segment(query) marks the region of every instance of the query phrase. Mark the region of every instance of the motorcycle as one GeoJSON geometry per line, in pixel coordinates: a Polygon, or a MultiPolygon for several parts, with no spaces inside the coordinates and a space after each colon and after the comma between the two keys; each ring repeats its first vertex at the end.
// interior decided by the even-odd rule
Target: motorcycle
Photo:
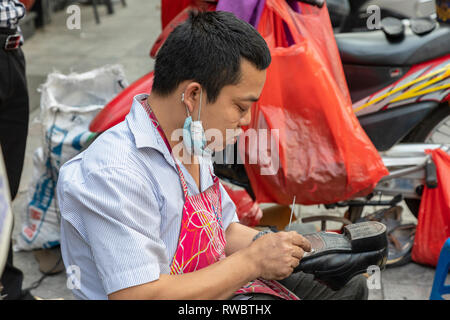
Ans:
{"type": "MultiPolygon", "coordinates": [[[[404,199],[413,214],[417,216],[424,184],[430,187],[437,187],[436,170],[431,158],[425,153],[426,149],[440,148],[449,153],[450,136],[450,26],[428,19],[424,24],[422,20],[395,20],[391,18],[382,20],[379,29],[369,32],[356,32],[335,34],[346,78],[353,104],[353,109],[361,125],[382,157],[384,163],[390,173],[380,181],[371,194],[365,197],[328,205],[327,208],[340,207],[349,207],[348,219],[353,222],[358,221],[365,206],[378,205],[392,206],[404,199]],[[393,196],[391,201],[370,201],[375,194],[393,196]]],[[[130,109],[132,99],[136,94],[150,91],[153,79],[152,71],[125,89],[107,105],[90,124],[90,131],[98,135],[123,120],[130,109]]],[[[214,164],[216,174],[221,179],[246,189],[250,196],[255,197],[244,166],[234,161],[233,164],[214,164]]],[[[164,30],[152,48],[150,55],[155,58],[158,49],[172,30],[188,17],[189,6],[175,18],[164,30]]],[[[297,0],[320,7],[324,5],[324,0],[297,0]]],[[[208,1],[206,10],[214,10],[214,5],[208,1]]],[[[360,4],[368,1],[356,1],[360,4]]]]}
{"type": "Polygon", "coordinates": [[[393,17],[399,19],[421,18],[430,17],[436,14],[435,5],[435,0],[348,0],[327,0],[326,4],[330,15],[330,19],[335,33],[371,31],[367,28],[366,23],[372,13],[369,6],[375,6],[379,8],[380,18],[393,17]]]}
{"type": "Polygon", "coordinates": [[[382,179],[374,191],[386,195],[402,194],[412,213],[417,217],[424,180],[429,188],[436,185],[434,167],[424,153],[424,149],[433,149],[440,146],[448,150],[446,145],[450,143],[450,110],[449,106],[450,96],[450,26],[425,19],[426,27],[420,31],[414,23],[421,20],[395,20],[388,21],[386,27],[381,20],[381,30],[369,32],[345,33],[337,34],[336,38],[353,104],[353,109],[361,125],[381,155],[390,175],[382,179]],[[401,27],[393,31],[392,22],[401,27]]]}

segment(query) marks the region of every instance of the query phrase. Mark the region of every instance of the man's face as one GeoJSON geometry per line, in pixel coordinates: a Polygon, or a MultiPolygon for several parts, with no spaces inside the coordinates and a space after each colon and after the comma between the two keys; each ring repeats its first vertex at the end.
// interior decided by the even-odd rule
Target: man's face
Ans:
{"type": "Polygon", "coordinates": [[[228,133],[227,137],[227,129],[238,130],[243,126],[249,125],[251,118],[251,105],[258,100],[263,89],[266,78],[266,70],[259,70],[246,60],[242,58],[241,69],[241,81],[235,85],[230,85],[223,87],[216,101],[212,104],[206,105],[202,112],[201,117],[206,134],[208,144],[215,140],[215,142],[209,146],[218,151],[223,150],[227,144],[232,144],[236,142],[235,138],[228,133]],[[217,142],[215,136],[220,132],[223,138],[222,143],[219,139],[217,142]],[[212,139],[210,138],[211,134],[215,137],[212,139]]]}

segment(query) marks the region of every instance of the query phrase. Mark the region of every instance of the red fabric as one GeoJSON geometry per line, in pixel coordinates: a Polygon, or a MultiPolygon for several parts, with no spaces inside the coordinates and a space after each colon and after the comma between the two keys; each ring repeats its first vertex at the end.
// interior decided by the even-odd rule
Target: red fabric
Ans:
{"type": "Polygon", "coordinates": [[[259,206],[258,202],[254,201],[250,196],[245,190],[234,190],[225,185],[222,185],[236,206],[236,210],[240,223],[247,226],[254,226],[258,225],[263,215],[261,208],[259,206]]]}
{"type": "Polygon", "coordinates": [[[319,8],[299,3],[302,14],[295,13],[284,0],[267,0],[259,23],[258,30],[268,44],[272,55],[272,62],[267,71],[266,83],[258,103],[253,106],[251,123],[239,143],[239,149],[245,162],[246,169],[258,202],[262,203],[273,202],[290,206],[295,195],[297,203],[308,205],[336,202],[371,192],[379,179],[388,173],[377,151],[362,128],[353,112],[350,98],[326,6],[319,8]],[[287,29],[295,43],[289,47],[286,35],[287,29]],[[267,136],[259,129],[267,129],[272,135],[267,136]],[[279,138],[278,151],[276,141],[277,133],[273,129],[278,130],[279,138]],[[250,135],[256,133],[262,135],[255,138],[250,135]]]}
{"type": "Polygon", "coordinates": [[[170,5],[166,4],[170,1],[164,0],[162,0],[162,11],[161,15],[162,19],[162,32],[153,45],[150,51],[150,57],[156,58],[157,53],[160,48],[163,44],[171,32],[180,24],[188,19],[191,10],[197,10],[214,11],[216,7],[215,3],[206,2],[199,0],[171,0],[170,5]]]}
{"type": "Polygon", "coordinates": [[[196,1],[188,0],[161,0],[161,17],[162,29],[163,29],[168,25],[171,20],[177,16],[180,12],[191,4],[191,2],[195,2],[196,1]]]}
{"type": "Polygon", "coordinates": [[[35,0],[20,0],[21,3],[24,4],[25,8],[26,8],[27,12],[30,11],[30,10],[33,6],[35,2],[35,0]]]}
{"type": "Polygon", "coordinates": [[[416,262],[432,266],[436,266],[439,258],[440,251],[446,239],[450,237],[450,155],[439,149],[434,150],[427,150],[426,152],[431,155],[436,166],[438,182],[438,188],[430,189],[425,186],[419,210],[418,223],[416,231],[412,253],[412,259],[416,262]]]}
{"type": "Polygon", "coordinates": [[[189,6],[191,6],[200,10],[212,10],[212,8],[215,8],[217,1],[188,0],[161,0],[161,14],[162,30],[183,10],[189,6]]]}

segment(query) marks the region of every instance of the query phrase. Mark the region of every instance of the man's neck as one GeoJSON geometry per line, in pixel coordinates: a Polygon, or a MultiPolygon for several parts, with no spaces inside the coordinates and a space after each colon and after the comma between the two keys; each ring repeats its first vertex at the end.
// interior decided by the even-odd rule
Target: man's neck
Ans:
{"type": "Polygon", "coordinates": [[[177,100],[173,95],[166,97],[161,97],[154,94],[150,94],[147,100],[161,127],[164,132],[175,157],[176,157],[188,168],[193,164],[199,162],[192,156],[188,156],[184,154],[185,150],[181,148],[181,151],[177,152],[176,151],[180,150],[180,143],[182,143],[183,139],[182,135],[178,134],[172,134],[178,130],[183,129],[184,123],[187,116],[186,111],[178,98],[177,100]]]}

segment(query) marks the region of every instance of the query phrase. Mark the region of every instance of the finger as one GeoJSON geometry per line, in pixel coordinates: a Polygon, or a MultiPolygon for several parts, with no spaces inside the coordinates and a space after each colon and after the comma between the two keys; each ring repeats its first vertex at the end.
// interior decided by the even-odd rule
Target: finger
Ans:
{"type": "Polygon", "coordinates": [[[298,259],[301,259],[304,255],[304,251],[301,247],[297,246],[293,246],[292,248],[292,252],[291,254],[294,258],[298,259]]]}
{"type": "Polygon", "coordinates": [[[300,261],[299,259],[293,259],[292,264],[291,262],[291,267],[294,269],[299,265],[300,261]]]}
{"type": "Polygon", "coordinates": [[[297,246],[301,247],[303,250],[308,252],[311,251],[311,245],[309,241],[307,239],[296,232],[294,231],[295,234],[293,234],[292,239],[292,243],[297,246]]]}

